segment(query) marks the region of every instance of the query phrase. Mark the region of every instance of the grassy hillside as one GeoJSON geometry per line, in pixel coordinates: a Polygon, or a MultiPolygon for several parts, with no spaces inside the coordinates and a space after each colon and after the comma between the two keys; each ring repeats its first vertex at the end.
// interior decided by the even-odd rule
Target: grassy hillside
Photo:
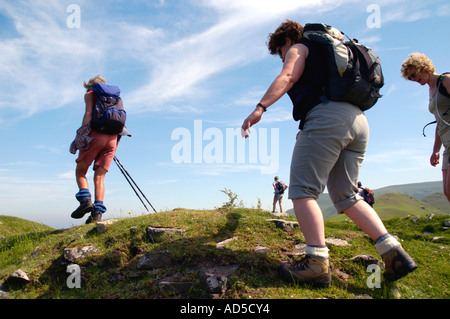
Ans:
{"type": "Polygon", "coordinates": [[[442,181],[437,181],[433,182],[429,182],[406,184],[398,185],[394,185],[377,189],[376,190],[376,196],[380,196],[387,193],[402,193],[416,198],[422,201],[426,197],[434,193],[441,192],[442,194],[442,181]]]}
{"type": "MultiPolygon", "coordinates": [[[[380,202],[380,205],[384,199],[383,195],[391,193],[407,195],[425,203],[416,202],[420,206],[431,206],[440,209],[442,213],[450,213],[450,206],[442,191],[442,181],[437,181],[435,182],[430,182],[407,184],[389,186],[373,190],[378,208],[380,202]]],[[[318,198],[318,203],[321,208],[325,219],[336,215],[337,213],[328,195],[329,194],[323,194],[318,198]]],[[[292,215],[294,215],[293,209],[287,212],[292,215]]],[[[399,216],[403,215],[402,211],[399,216]]],[[[370,187],[370,185],[363,185],[370,187]]],[[[403,207],[408,208],[407,205],[403,207]]]]}
{"type": "Polygon", "coordinates": [[[421,200],[424,202],[440,209],[443,213],[449,212],[450,214],[450,206],[448,201],[444,194],[441,192],[437,192],[430,195],[421,200]]]}
{"type": "Polygon", "coordinates": [[[8,216],[4,216],[0,215],[0,238],[7,236],[16,236],[24,234],[35,233],[43,232],[52,230],[54,229],[50,227],[39,223],[26,220],[16,217],[8,216]]]}
{"type": "MultiPolygon", "coordinates": [[[[445,212],[434,206],[408,195],[396,193],[388,193],[376,198],[374,208],[380,217],[383,219],[398,217],[415,216],[426,216],[432,214],[444,214],[445,212]]],[[[348,218],[344,215],[336,215],[328,218],[328,220],[333,221],[344,220],[342,219],[348,218]]]]}
{"type": "MultiPolygon", "coordinates": [[[[43,230],[39,236],[33,235],[16,238],[8,236],[0,241],[0,283],[4,282],[13,271],[21,269],[28,274],[30,281],[25,287],[9,289],[9,298],[80,299],[177,298],[201,299],[209,297],[197,269],[218,266],[238,265],[237,269],[227,279],[226,290],[220,295],[220,299],[303,299],[307,298],[352,299],[368,298],[381,299],[402,298],[406,299],[417,298],[433,299],[449,297],[449,280],[450,276],[449,255],[450,235],[443,225],[449,216],[437,216],[428,223],[423,216],[414,221],[410,216],[387,220],[386,225],[391,233],[398,236],[406,250],[412,255],[419,267],[415,272],[393,284],[382,281],[381,288],[369,288],[367,282],[369,274],[364,265],[349,260],[356,255],[370,255],[379,258],[370,239],[348,221],[326,222],[326,236],[346,240],[350,246],[329,246],[333,276],[331,288],[313,289],[307,286],[286,284],[276,275],[276,267],[282,262],[293,262],[302,258],[292,254],[295,244],[305,242],[299,227],[285,231],[266,219],[274,218],[269,212],[242,208],[229,210],[194,211],[184,209],[123,219],[107,227],[106,233],[98,233],[95,225],[85,225],[63,230],[43,230]],[[69,289],[66,282],[68,275],[66,268],[69,263],[64,258],[64,248],[88,246],[96,246],[97,252],[78,262],[81,267],[82,287],[69,289]],[[151,270],[140,270],[137,266],[142,257],[151,252],[170,252],[172,259],[170,265],[151,270]],[[157,241],[149,240],[144,230],[150,226],[183,229],[186,233],[167,236],[157,241]],[[173,277],[179,283],[190,283],[189,289],[179,292],[161,287],[161,282],[173,277]],[[238,238],[218,249],[215,244],[230,238],[238,238]],[[254,250],[262,245],[268,249],[261,253],[254,250]]],[[[287,220],[295,221],[294,217],[286,217],[287,220]]]]}

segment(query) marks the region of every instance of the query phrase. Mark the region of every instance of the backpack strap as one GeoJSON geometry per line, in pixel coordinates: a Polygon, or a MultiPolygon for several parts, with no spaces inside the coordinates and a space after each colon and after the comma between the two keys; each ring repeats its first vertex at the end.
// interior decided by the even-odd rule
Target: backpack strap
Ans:
{"type": "MultiPolygon", "coordinates": [[[[449,74],[449,72],[446,72],[439,76],[438,80],[437,81],[437,89],[435,95],[435,102],[436,112],[440,120],[446,124],[448,126],[450,126],[450,123],[449,123],[443,119],[439,113],[438,108],[437,102],[438,96],[438,91],[444,95],[450,98],[447,91],[445,87],[441,85],[442,83],[443,77],[444,79],[445,74],[449,74]],[[441,91],[443,88],[446,93],[445,94],[441,91]]],[[[450,108],[443,113],[443,115],[447,115],[450,108]]]]}
{"type": "Polygon", "coordinates": [[[441,85],[443,79],[446,74],[450,74],[450,72],[445,72],[438,78],[437,82],[437,86],[438,88],[440,93],[449,98],[450,98],[450,94],[447,90],[443,85],[441,85]]]}

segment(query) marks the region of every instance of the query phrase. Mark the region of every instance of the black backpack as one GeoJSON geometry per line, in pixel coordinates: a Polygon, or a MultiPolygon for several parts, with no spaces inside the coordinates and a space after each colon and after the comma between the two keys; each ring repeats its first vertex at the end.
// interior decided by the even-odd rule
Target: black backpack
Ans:
{"type": "Polygon", "coordinates": [[[91,128],[99,132],[107,134],[118,134],[122,132],[126,121],[126,115],[120,95],[120,91],[119,87],[100,83],[96,83],[93,87],[93,91],[96,97],[96,102],[90,124],[91,128]]]}
{"type": "Polygon", "coordinates": [[[279,194],[283,194],[285,190],[284,183],[280,181],[277,181],[276,184],[276,188],[279,194]]]}
{"type": "Polygon", "coordinates": [[[384,78],[381,66],[381,61],[370,48],[358,43],[357,40],[344,41],[344,34],[340,31],[328,25],[319,23],[311,23],[304,26],[303,37],[311,42],[318,43],[326,48],[328,55],[328,61],[329,75],[328,84],[324,91],[325,97],[331,101],[345,101],[357,106],[364,111],[370,109],[378,100],[382,96],[379,92],[384,84],[384,78]]]}

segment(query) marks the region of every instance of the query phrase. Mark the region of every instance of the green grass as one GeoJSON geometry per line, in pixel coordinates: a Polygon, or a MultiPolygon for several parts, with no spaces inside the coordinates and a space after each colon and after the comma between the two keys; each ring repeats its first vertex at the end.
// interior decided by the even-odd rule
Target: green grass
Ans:
{"type": "MultiPolygon", "coordinates": [[[[272,218],[270,213],[253,209],[241,209],[197,211],[183,209],[124,219],[107,227],[107,233],[98,234],[95,225],[83,225],[64,230],[43,229],[39,232],[32,231],[17,237],[12,233],[0,241],[0,282],[4,281],[8,275],[18,269],[24,270],[32,281],[23,288],[10,291],[10,298],[32,299],[36,298],[79,299],[115,298],[126,299],[161,298],[208,298],[196,268],[239,264],[239,268],[229,277],[227,292],[220,298],[259,299],[303,299],[312,298],[355,299],[360,298],[391,299],[395,288],[403,298],[440,299],[449,297],[450,268],[449,263],[450,236],[442,225],[450,217],[440,215],[427,222],[425,217],[420,217],[414,222],[410,216],[385,220],[386,226],[391,233],[399,237],[403,245],[419,266],[418,270],[393,284],[383,282],[381,288],[368,288],[366,266],[347,260],[356,255],[371,255],[378,258],[372,241],[352,223],[347,221],[326,221],[326,236],[348,240],[351,246],[340,247],[330,246],[330,263],[334,271],[331,289],[314,289],[308,286],[287,284],[277,277],[276,268],[281,262],[297,260],[301,257],[290,257],[285,253],[292,251],[295,243],[305,241],[299,228],[287,233],[265,219],[272,218]],[[82,285],[81,289],[68,289],[66,283],[68,275],[63,257],[63,248],[94,245],[100,250],[81,262],[82,285]],[[157,251],[170,251],[173,258],[173,265],[158,270],[138,273],[136,266],[139,258],[147,253],[157,251]],[[185,294],[178,296],[173,292],[160,289],[157,281],[177,273],[182,274],[178,280],[194,282],[192,288],[185,294]],[[177,228],[186,230],[186,234],[168,236],[157,242],[151,242],[145,235],[145,230],[148,226],[177,228]],[[229,243],[221,250],[216,249],[216,243],[237,236],[238,240],[229,243]],[[254,248],[261,245],[270,248],[270,253],[260,254],[253,252],[254,248]],[[340,277],[338,270],[350,277],[345,280],[340,277]],[[138,228],[136,233],[130,231],[131,226],[138,228]],[[437,236],[443,237],[437,240],[432,239],[437,236]],[[424,235],[424,231],[433,233],[424,235]]],[[[296,220],[290,216],[285,219],[296,220]]]]}

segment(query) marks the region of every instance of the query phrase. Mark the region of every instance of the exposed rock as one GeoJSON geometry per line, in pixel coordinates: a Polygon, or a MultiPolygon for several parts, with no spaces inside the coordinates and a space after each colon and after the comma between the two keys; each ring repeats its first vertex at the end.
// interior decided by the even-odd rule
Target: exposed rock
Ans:
{"type": "Polygon", "coordinates": [[[377,259],[377,258],[370,255],[357,255],[350,259],[346,259],[353,262],[357,262],[365,266],[366,267],[372,264],[375,264],[382,265],[383,263],[377,259]]]}
{"type": "Polygon", "coordinates": [[[38,257],[42,256],[41,252],[43,251],[43,248],[39,246],[37,246],[31,254],[32,257],[38,257]]]}
{"type": "Polygon", "coordinates": [[[333,268],[332,271],[336,276],[342,283],[346,283],[348,282],[350,278],[353,278],[348,274],[343,272],[339,269],[337,268],[333,268]]]}
{"type": "Polygon", "coordinates": [[[238,237],[234,237],[230,238],[216,244],[216,248],[219,249],[224,249],[225,244],[229,243],[230,242],[234,241],[238,239],[238,237]]]}
{"type": "Polygon", "coordinates": [[[96,224],[97,232],[100,233],[105,233],[107,229],[106,225],[111,225],[119,221],[121,219],[108,219],[106,220],[97,222],[96,224]]]}
{"type": "Polygon", "coordinates": [[[394,296],[395,299],[399,299],[401,298],[401,294],[397,288],[393,288],[391,291],[393,296],[394,296]]]}
{"type": "Polygon", "coordinates": [[[4,286],[9,289],[10,288],[19,289],[17,288],[22,288],[22,287],[30,282],[30,280],[28,276],[23,270],[19,269],[14,272],[15,273],[10,274],[6,281],[4,282],[4,286]]]}
{"type": "Polygon", "coordinates": [[[90,255],[98,251],[98,249],[94,246],[86,246],[84,247],[65,248],[64,251],[64,257],[66,260],[70,262],[75,263],[80,260],[85,258],[90,255]]]}
{"type": "Polygon", "coordinates": [[[331,237],[332,238],[326,238],[325,241],[328,244],[336,246],[351,246],[351,244],[350,244],[345,240],[340,239],[331,237]]]}
{"type": "Polygon", "coordinates": [[[211,268],[206,269],[202,268],[200,271],[200,275],[203,283],[205,286],[207,291],[210,295],[211,298],[216,298],[225,293],[227,289],[227,285],[228,277],[239,268],[239,265],[234,265],[232,266],[219,266],[211,268]]]}
{"type": "Polygon", "coordinates": [[[298,222],[292,221],[288,221],[280,219],[267,219],[267,221],[275,223],[276,227],[284,230],[285,231],[290,231],[294,229],[294,228],[298,228],[299,226],[298,222]]]}
{"type": "Polygon", "coordinates": [[[146,230],[146,234],[149,239],[153,241],[154,241],[158,240],[161,236],[165,235],[184,234],[186,231],[182,229],[163,228],[161,227],[148,227],[146,230]]]}
{"type": "Polygon", "coordinates": [[[444,221],[443,225],[445,226],[443,227],[450,227],[450,220],[446,220],[448,221],[444,221]]]}
{"type": "Polygon", "coordinates": [[[137,268],[140,269],[151,269],[160,268],[168,266],[172,263],[171,253],[168,251],[163,251],[159,252],[152,252],[147,254],[140,258],[139,263],[138,261],[137,268]]]}
{"type": "Polygon", "coordinates": [[[261,254],[265,253],[269,253],[270,251],[270,249],[266,247],[262,246],[258,246],[254,248],[254,252],[257,253],[261,253],[261,254]]]}
{"type": "Polygon", "coordinates": [[[427,216],[429,216],[426,220],[426,222],[430,222],[435,215],[436,214],[432,213],[427,216]]]}

